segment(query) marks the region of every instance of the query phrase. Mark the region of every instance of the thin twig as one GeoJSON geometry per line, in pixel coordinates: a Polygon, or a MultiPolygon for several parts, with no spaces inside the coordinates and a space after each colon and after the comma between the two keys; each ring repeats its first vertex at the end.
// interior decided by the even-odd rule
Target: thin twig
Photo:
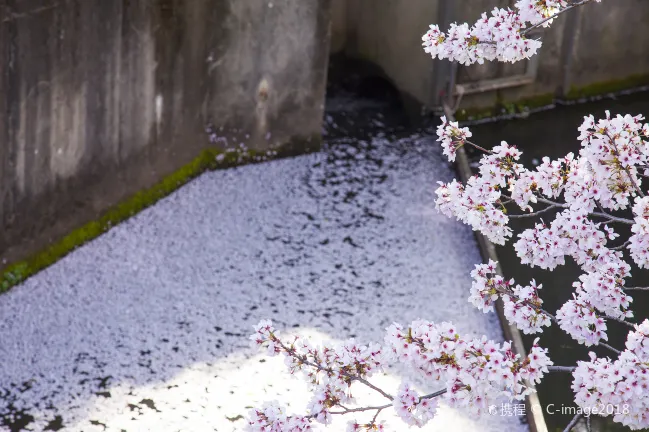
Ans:
{"type": "Polygon", "coordinates": [[[618,246],[610,248],[612,250],[621,250],[628,246],[631,243],[629,239],[622,244],[618,246]]]}
{"type": "Polygon", "coordinates": [[[424,399],[431,399],[442,395],[446,393],[447,391],[447,389],[443,389],[436,392],[422,396],[420,397],[420,401],[424,399]]]}
{"type": "Polygon", "coordinates": [[[574,366],[548,366],[548,371],[551,372],[566,372],[571,373],[577,368],[574,366]]]}
{"type": "Polygon", "coordinates": [[[370,383],[370,382],[363,378],[356,376],[357,377],[351,379],[358,381],[363,384],[376,391],[382,395],[386,398],[390,400],[393,400],[393,396],[390,395],[385,392],[381,389],[370,383]]]}
{"type": "MultiPolygon", "coordinates": [[[[613,221],[632,225],[636,222],[632,221],[634,220],[617,217],[607,213],[592,212],[588,214],[592,216],[603,217],[613,221]]],[[[538,196],[537,195],[537,200],[544,203],[564,208],[568,208],[571,206],[568,204],[564,204],[560,203],[538,196]]]]}
{"type": "MultiPolygon", "coordinates": [[[[621,162],[619,164],[624,170],[627,174],[630,181],[633,187],[634,187],[641,197],[645,197],[645,195],[635,180],[636,179],[632,176],[628,166],[623,166],[621,162]]],[[[616,158],[621,154],[615,142],[615,139],[606,132],[606,136],[608,137],[610,142],[615,150],[615,154],[616,158]]]]}
{"type": "Polygon", "coordinates": [[[618,350],[607,344],[603,342],[599,342],[599,345],[608,349],[614,352],[619,355],[621,354],[621,351],[618,350]]]}
{"type": "Polygon", "coordinates": [[[342,371],[335,371],[331,369],[326,368],[316,363],[310,361],[306,359],[306,356],[297,354],[294,349],[288,348],[282,341],[275,337],[275,339],[280,346],[290,355],[297,357],[299,361],[308,366],[314,367],[319,371],[330,373],[338,373],[343,376],[353,381],[357,381],[365,385],[379,393],[386,398],[392,401],[395,398],[381,389],[375,386],[367,380],[356,375],[346,373],[342,371]]]}
{"type": "Polygon", "coordinates": [[[373,410],[377,410],[379,411],[388,408],[392,406],[392,404],[384,404],[386,405],[378,406],[361,407],[355,408],[348,408],[341,406],[340,407],[344,410],[342,411],[330,411],[330,414],[339,415],[346,414],[354,412],[361,412],[373,410]]]}
{"type": "Polygon", "coordinates": [[[574,3],[567,7],[552,15],[548,17],[536,24],[526,29],[520,33],[523,37],[532,30],[541,26],[545,23],[568,11],[574,8],[586,4],[592,0],[581,0],[580,2],[574,3]]]}
{"type": "Polygon", "coordinates": [[[649,287],[623,287],[624,290],[632,290],[645,291],[649,291],[649,287]]]}
{"type": "MultiPolygon", "coordinates": [[[[552,314],[546,310],[526,300],[521,299],[513,293],[502,290],[495,288],[498,293],[502,294],[507,295],[524,304],[527,305],[549,317],[551,321],[560,326],[558,319],[552,314]]],[[[599,342],[599,345],[609,349],[610,350],[619,355],[622,352],[603,342],[599,342]]],[[[626,322],[622,321],[624,324],[630,324],[626,322]]],[[[606,315],[600,317],[606,318],[606,315]]],[[[630,326],[634,327],[633,325],[630,326]]]]}
{"type": "Polygon", "coordinates": [[[626,321],[625,320],[614,317],[607,315],[601,315],[601,317],[618,322],[627,326],[631,328],[635,328],[635,325],[626,321]]]}
{"type": "Polygon", "coordinates": [[[370,423],[370,425],[374,425],[378,416],[384,408],[388,408],[390,405],[382,407],[378,408],[372,419],[370,423]]]}
{"type": "Polygon", "coordinates": [[[511,215],[506,215],[511,219],[517,219],[524,218],[533,217],[551,210],[557,208],[557,206],[555,205],[551,205],[541,210],[536,211],[532,213],[527,214],[511,215]]]}
{"type": "Polygon", "coordinates": [[[468,144],[486,153],[490,154],[494,153],[493,152],[482,147],[468,140],[464,139],[463,141],[468,144]]]}
{"type": "Polygon", "coordinates": [[[581,417],[582,415],[581,413],[577,413],[573,418],[564,430],[563,432],[570,432],[577,423],[581,417]]]}
{"type": "MultiPolygon", "coordinates": [[[[350,408],[341,405],[337,405],[344,410],[342,411],[330,411],[330,414],[335,415],[342,415],[357,412],[363,412],[367,411],[376,410],[376,411],[372,419],[369,423],[369,425],[375,424],[377,418],[381,411],[388,408],[392,407],[391,403],[385,405],[364,407],[350,408]]],[[[448,389],[442,389],[442,390],[422,396],[418,399],[421,401],[425,399],[431,399],[442,395],[446,393],[448,389]]]]}
{"type": "MultiPolygon", "coordinates": [[[[636,222],[631,219],[622,218],[614,216],[608,213],[602,212],[592,212],[588,214],[591,216],[602,217],[607,219],[611,222],[617,222],[632,225],[636,222]]],[[[542,203],[561,208],[570,208],[569,204],[553,201],[536,194],[537,201],[542,203]]],[[[504,193],[501,193],[502,196],[511,200],[511,196],[504,193]]]]}

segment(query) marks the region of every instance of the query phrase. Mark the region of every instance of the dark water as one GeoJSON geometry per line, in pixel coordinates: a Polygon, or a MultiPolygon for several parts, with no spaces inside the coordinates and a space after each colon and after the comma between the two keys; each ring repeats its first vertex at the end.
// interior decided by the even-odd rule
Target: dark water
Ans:
{"type": "MultiPolygon", "coordinates": [[[[571,152],[578,153],[580,147],[577,128],[582,122],[585,115],[592,114],[597,118],[603,117],[608,109],[613,117],[617,114],[645,115],[649,118],[649,93],[638,93],[632,95],[572,106],[561,106],[554,109],[534,114],[527,119],[503,121],[473,126],[472,130],[474,142],[488,148],[495,146],[502,140],[517,146],[523,151],[523,163],[531,168],[533,159],[541,160],[544,155],[554,159],[571,152]]],[[[546,309],[552,312],[558,310],[564,302],[570,298],[573,291],[572,284],[582,272],[570,259],[567,264],[550,272],[520,264],[513,248],[513,241],[503,247],[498,247],[497,252],[506,277],[515,278],[518,283],[525,284],[532,279],[543,284],[541,295],[546,309]]],[[[541,336],[541,345],[549,347],[551,359],[558,365],[573,365],[578,360],[588,360],[587,351],[594,351],[599,355],[611,355],[608,350],[588,348],[577,344],[556,326],[552,325],[541,336]]],[[[571,374],[551,374],[538,387],[541,405],[553,403],[557,406],[572,406],[571,374]]],[[[634,299],[631,307],[635,315],[634,323],[649,317],[649,292],[637,292],[632,295],[634,299]]],[[[608,322],[609,344],[620,349],[624,344],[627,328],[615,322],[608,322]]],[[[545,415],[549,431],[563,430],[573,415],[545,415]]],[[[632,269],[633,279],[627,280],[627,286],[646,286],[649,282],[649,270],[632,269]]],[[[630,430],[618,425],[593,419],[593,430],[612,431],[630,430]]],[[[512,220],[512,227],[516,232],[533,227],[535,219],[512,220]]],[[[528,347],[535,336],[524,337],[528,347]]],[[[624,237],[624,231],[616,224],[615,229],[624,237]]],[[[479,155],[471,151],[472,160],[476,161],[479,155]]],[[[548,213],[545,218],[552,221],[554,215],[548,213]]]]}

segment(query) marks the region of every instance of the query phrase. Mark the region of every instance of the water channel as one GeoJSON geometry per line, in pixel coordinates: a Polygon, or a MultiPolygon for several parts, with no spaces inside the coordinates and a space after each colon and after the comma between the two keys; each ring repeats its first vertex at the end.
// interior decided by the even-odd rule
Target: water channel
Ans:
{"type": "MultiPolygon", "coordinates": [[[[591,114],[597,119],[605,117],[605,111],[609,110],[612,116],[629,114],[649,116],[649,93],[639,92],[584,103],[559,106],[532,114],[528,118],[503,120],[471,126],[475,141],[488,148],[499,144],[503,140],[523,150],[523,162],[528,168],[545,156],[555,159],[571,152],[577,154],[580,147],[577,128],[582,122],[584,116],[591,114]]],[[[520,264],[511,243],[497,249],[505,276],[513,278],[521,284],[527,284],[532,278],[543,285],[542,296],[546,310],[555,311],[573,294],[572,284],[582,272],[569,258],[567,264],[550,272],[520,264]]],[[[552,360],[559,365],[572,365],[578,360],[588,360],[587,351],[593,351],[600,355],[611,355],[607,350],[578,345],[554,324],[541,335],[541,345],[549,347],[552,360]]],[[[574,405],[570,388],[571,378],[570,374],[553,374],[545,378],[538,388],[542,406],[554,403],[556,407],[574,405]]],[[[649,292],[634,292],[632,306],[635,316],[634,323],[649,317],[649,292]]],[[[609,343],[618,348],[623,347],[627,330],[621,324],[609,322],[609,343]]],[[[545,416],[550,431],[562,430],[574,415],[557,413],[545,416]]],[[[646,286],[649,281],[649,270],[633,268],[632,272],[633,278],[627,280],[627,286],[646,286]]],[[[622,431],[627,429],[611,422],[605,422],[593,420],[593,429],[604,431],[622,431]]],[[[511,222],[516,233],[533,226],[535,219],[517,219],[511,222]]],[[[624,226],[615,225],[615,229],[624,237],[624,226]]],[[[476,151],[470,151],[474,164],[479,156],[476,151]]],[[[553,219],[555,213],[548,212],[544,217],[549,221],[553,219]]],[[[524,337],[527,344],[531,343],[534,337],[524,337]]]]}

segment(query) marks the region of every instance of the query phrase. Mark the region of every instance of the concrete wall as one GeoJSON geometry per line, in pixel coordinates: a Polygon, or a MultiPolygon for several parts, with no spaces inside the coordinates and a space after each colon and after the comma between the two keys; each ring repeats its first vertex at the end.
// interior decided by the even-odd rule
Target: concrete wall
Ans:
{"type": "Polygon", "coordinates": [[[430,24],[437,20],[438,6],[436,0],[333,0],[334,19],[332,25],[332,54],[343,53],[349,57],[366,60],[380,67],[386,76],[390,78],[399,90],[421,101],[430,101],[433,82],[433,61],[422,51],[421,38],[430,24]]]}
{"type": "Polygon", "coordinates": [[[205,130],[211,123],[219,134],[218,147],[245,145],[258,150],[297,142],[302,151],[318,143],[323,109],[331,14],[329,0],[0,0],[0,227],[0,266],[37,250],[129,196],[156,183],[197,156],[205,148],[211,145],[205,130]]]}
{"type": "MultiPolygon", "coordinates": [[[[518,100],[544,94],[566,93],[572,86],[583,87],[593,83],[621,80],[633,75],[649,75],[649,25],[649,2],[642,0],[605,0],[599,4],[595,3],[579,8],[581,16],[571,17],[572,11],[560,17],[542,36],[544,44],[540,52],[538,73],[534,84],[465,98],[463,106],[492,106],[496,101],[518,100]],[[575,33],[573,51],[569,51],[571,33],[575,33]]],[[[450,21],[474,22],[481,13],[497,7],[512,7],[515,0],[473,0],[465,2],[450,0],[334,0],[334,13],[332,53],[343,53],[350,57],[363,59],[378,65],[387,77],[406,95],[428,106],[434,106],[448,75],[448,62],[433,60],[421,50],[421,37],[433,22],[446,29],[449,24],[444,22],[445,10],[450,8],[450,21]]],[[[492,63],[480,66],[458,67],[458,82],[465,83],[519,74],[525,70],[525,61],[514,64],[492,63]]]]}

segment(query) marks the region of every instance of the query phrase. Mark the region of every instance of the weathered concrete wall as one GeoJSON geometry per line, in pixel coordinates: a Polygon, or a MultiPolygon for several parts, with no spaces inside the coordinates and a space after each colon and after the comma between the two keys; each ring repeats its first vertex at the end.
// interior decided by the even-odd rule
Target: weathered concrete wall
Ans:
{"type": "MultiPolygon", "coordinates": [[[[495,91],[485,94],[464,97],[463,106],[487,106],[499,101],[518,100],[546,94],[565,94],[573,87],[582,87],[597,83],[621,80],[636,75],[646,75],[649,81],[649,27],[643,24],[649,21],[649,2],[641,0],[606,0],[600,4],[595,3],[580,8],[581,18],[571,21],[570,12],[561,16],[542,36],[544,43],[539,56],[539,66],[535,83],[520,87],[495,91]],[[573,31],[575,35],[572,54],[568,51],[573,31]]],[[[350,57],[363,59],[378,65],[391,80],[403,93],[427,106],[435,106],[441,89],[439,83],[447,81],[448,69],[440,61],[430,59],[421,48],[421,37],[427,30],[429,24],[435,23],[446,29],[444,10],[450,8],[450,21],[473,22],[483,12],[498,7],[512,7],[515,0],[474,0],[463,2],[450,0],[334,0],[334,8],[339,12],[334,15],[332,53],[343,53],[350,57]]],[[[480,66],[458,67],[458,83],[465,83],[519,74],[525,71],[525,61],[514,64],[492,63],[480,66]]]]}
{"type": "Polygon", "coordinates": [[[248,148],[263,149],[298,143],[299,151],[318,144],[323,109],[331,14],[330,0],[0,0],[0,262],[12,261],[38,249],[134,193],[159,181],[191,160],[209,145],[238,146],[243,142],[248,148]],[[220,137],[217,144],[211,144],[206,133],[206,125],[213,124],[220,137]]]}
{"type": "Polygon", "coordinates": [[[436,1],[424,0],[334,0],[334,20],[332,24],[332,54],[343,52],[350,57],[366,60],[382,68],[386,76],[391,79],[399,90],[420,100],[425,101],[431,98],[433,74],[433,63],[421,48],[421,37],[431,23],[436,21],[438,8],[436,1]]]}

